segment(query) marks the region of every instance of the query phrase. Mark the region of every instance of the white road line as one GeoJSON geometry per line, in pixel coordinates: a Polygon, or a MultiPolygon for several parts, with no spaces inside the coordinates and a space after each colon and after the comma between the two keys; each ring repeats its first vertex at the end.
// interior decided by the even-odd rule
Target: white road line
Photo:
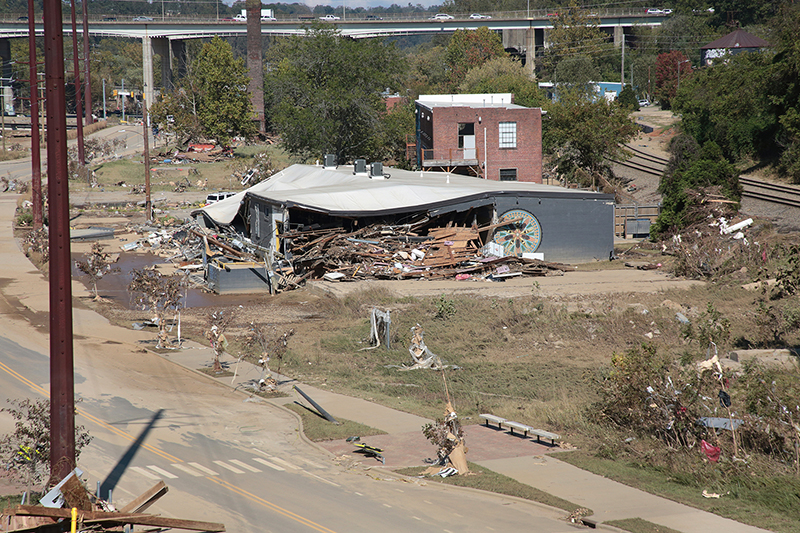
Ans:
{"type": "Polygon", "coordinates": [[[234,473],[240,474],[244,474],[245,472],[237,468],[227,464],[223,461],[215,460],[213,463],[226,469],[234,473]]]}
{"type": "Polygon", "coordinates": [[[266,460],[261,458],[255,457],[254,456],[253,460],[270,468],[280,471],[285,471],[285,469],[266,460]]]}
{"type": "Polygon", "coordinates": [[[143,468],[137,467],[130,467],[130,470],[132,470],[144,476],[154,480],[160,480],[161,478],[155,475],[143,468]]]}
{"type": "Polygon", "coordinates": [[[359,496],[363,496],[363,494],[359,492],[355,492],[353,493],[359,496]]]}
{"type": "Polygon", "coordinates": [[[301,456],[297,456],[296,458],[303,462],[312,467],[321,469],[325,468],[325,467],[307,459],[301,456]]]}
{"type": "Polygon", "coordinates": [[[188,463],[188,464],[200,471],[208,475],[215,476],[219,475],[219,473],[212,470],[198,463],[194,462],[193,462],[188,463]]]}
{"type": "Polygon", "coordinates": [[[392,506],[388,504],[384,503],[383,506],[389,508],[393,507],[392,506]]]}
{"type": "MultiPolygon", "coordinates": [[[[309,472],[305,471],[304,471],[306,474],[311,476],[319,480],[329,484],[336,487],[340,487],[340,485],[321,477],[309,472]]],[[[360,493],[356,493],[356,494],[361,495],[360,493]]]]}
{"type": "Polygon", "coordinates": [[[176,479],[179,477],[175,475],[154,465],[148,465],[147,469],[148,468],[153,471],[167,478],[172,479],[176,479]]]}
{"type": "Polygon", "coordinates": [[[235,465],[255,473],[263,472],[260,469],[256,468],[238,460],[233,459],[228,461],[231,463],[235,465]]]}
{"type": "Polygon", "coordinates": [[[297,470],[300,470],[301,468],[277,457],[270,457],[270,459],[274,462],[289,468],[297,470]]]}
{"type": "Polygon", "coordinates": [[[192,476],[197,477],[203,476],[204,474],[190,467],[183,464],[172,464],[171,466],[188,474],[192,476]]]}

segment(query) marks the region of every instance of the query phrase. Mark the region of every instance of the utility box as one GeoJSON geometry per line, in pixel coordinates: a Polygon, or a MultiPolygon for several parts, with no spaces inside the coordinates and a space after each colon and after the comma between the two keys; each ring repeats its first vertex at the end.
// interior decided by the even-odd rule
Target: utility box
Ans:
{"type": "Polygon", "coordinates": [[[365,159],[356,159],[354,163],[354,174],[367,174],[366,161],[365,159]]]}
{"type": "Polygon", "coordinates": [[[337,166],[336,163],[336,158],[335,154],[325,154],[324,159],[324,167],[327,168],[334,168],[337,166]]]}
{"type": "Polygon", "coordinates": [[[383,170],[383,164],[380,162],[373,162],[370,166],[370,177],[373,179],[384,179],[383,170]]]}

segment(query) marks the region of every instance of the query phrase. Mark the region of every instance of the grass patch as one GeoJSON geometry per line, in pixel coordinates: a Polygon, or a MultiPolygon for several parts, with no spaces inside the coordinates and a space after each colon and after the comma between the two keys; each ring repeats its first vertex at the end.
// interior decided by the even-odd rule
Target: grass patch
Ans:
{"type": "MultiPolygon", "coordinates": [[[[800,523],[796,519],[800,511],[800,480],[793,476],[754,476],[747,473],[722,478],[712,464],[697,465],[697,471],[692,475],[683,474],[680,469],[666,466],[651,466],[639,458],[619,454],[612,458],[603,458],[584,450],[555,453],[558,459],[583,469],[653,494],[743,523],[779,532],[790,533],[800,533],[800,523]],[[703,489],[723,495],[718,499],[709,499],[702,496],[703,489]]],[[[686,462],[685,456],[677,455],[664,461],[686,462]]],[[[654,449],[652,453],[664,457],[671,454],[666,450],[660,453],[654,449]]]]}
{"type": "Polygon", "coordinates": [[[204,367],[202,368],[198,368],[197,371],[215,378],[233,377],[234,373],[228,370],[223,369],[221,372],[215,372],[212,368],[208,367],[204,367]]]}
{"type": "Polygon", "coordinates": [[[680,532],[671,528],[649,522],[640,518],[630,518],[632,519],[627,519],[608,521],[603,523],[604,525],[608,525],[634,533],[680,533],[680,532]]]}
{"type": "MultiPolygon", "coordinates": [[[[460,475],[443,478],[438,476],[426,477],[425,479],[446,484],[477,489],[520,498],[540,503],[571,512],[582,506],[554,496],[548,493],[517,481],[511,478],[470,462],[469,467],[472,474],[466,475],[460,475]]],[[[427,467],[400,468],[397,472],[404,475],[418,477],[427,467]]]]}
{"type": "Polygon", "coordinates": [[[300,415],[303,423],[303,430],[307,438],[315,442],[330,440],[338,440],[347,438],[351,436],[366,436],[386,434],[384,431],[359,423],[337,417],[334,418],[341,424],[337,425],[328,421],[318,413],[302,405],[295,403],[290,404],[286,404],[286,407],[300,415]]]}

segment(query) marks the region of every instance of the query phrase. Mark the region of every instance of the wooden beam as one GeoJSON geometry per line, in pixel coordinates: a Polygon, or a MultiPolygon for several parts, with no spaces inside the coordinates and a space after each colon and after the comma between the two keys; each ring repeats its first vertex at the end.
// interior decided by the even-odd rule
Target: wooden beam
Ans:
{"type": "Polygon", "coordinates": [[[168,492],[168,488],[163,481],[159,481],[159,482],[119,510],[122,513],[142,513],[168,492]]]}

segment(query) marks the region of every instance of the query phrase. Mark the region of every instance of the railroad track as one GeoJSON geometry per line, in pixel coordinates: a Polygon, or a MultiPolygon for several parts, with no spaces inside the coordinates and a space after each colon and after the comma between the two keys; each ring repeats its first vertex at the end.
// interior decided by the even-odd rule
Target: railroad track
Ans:
{"type": "Polygon", "coordinates": [[[609,160],[618,165],[628,168],[651,175],[661,177],[669,159],[659,157],[639,150],[630,146],[624,147],[634,153],[629,160],[625,161],[609,160]]]}
{"type": "Polygon", "coordinates": [[[743,187],[743,197],[751,198],[773,203],[800,208],[800,188],[796,187],[761,181],[750,178],[740,176],[739,180],[743,187]]]}

